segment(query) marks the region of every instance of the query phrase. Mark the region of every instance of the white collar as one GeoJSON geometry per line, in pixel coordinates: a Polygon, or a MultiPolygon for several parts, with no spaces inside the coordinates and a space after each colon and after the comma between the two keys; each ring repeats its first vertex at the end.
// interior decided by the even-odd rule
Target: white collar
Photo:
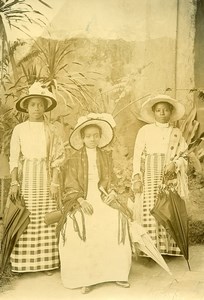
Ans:
{"type": "Polygon", "coordinates": [[[163,128],[167,128],[171,125],[168,123],[162,123],[155,121],[155,125],[158,127],[163,128]]]}
{"type": "Polygon", "coordinates": [[[96,148],[87,148],[86,146],[86,150],[88,153],[92,153],[96,152],[96,148]]]}

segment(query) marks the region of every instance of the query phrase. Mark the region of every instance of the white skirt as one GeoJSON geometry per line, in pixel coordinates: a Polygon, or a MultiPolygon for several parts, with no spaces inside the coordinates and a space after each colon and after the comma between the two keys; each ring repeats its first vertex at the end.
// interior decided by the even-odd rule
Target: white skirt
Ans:
{"type": "MultiPolygon", "coordinates": [[[[84,241],[79,238],[78,234],[74,230],[73,221],[69,216],[66,224],[65,241],[64,245],[61,236],[59,246],[61,265],[61,276],[64,287],[69,288],[78,288],[84,286],[88,286],[103,282],[118,281],[127,281],[131,265],[131,248],[128,234],[126,234],[125,243],[118,243],[118,211],[110,207],[102,201],[97,185],[97,182],[91,181],[89,184],[87,200],[91,203],[94,211],[92,215],[85,215],[86,240],[84,241]]],[[[81,219],[81,215],[78,211],[75,215],[82,229],[81,219]]]]}

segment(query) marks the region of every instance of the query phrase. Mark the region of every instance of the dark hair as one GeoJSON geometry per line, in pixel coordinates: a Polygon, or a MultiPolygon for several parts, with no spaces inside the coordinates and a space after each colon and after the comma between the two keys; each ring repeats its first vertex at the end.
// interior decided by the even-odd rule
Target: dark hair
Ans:
{"type": "MultiPolygon", "coordinates": [[[[23,107],[26,109],[28,109],[28,105],[31,99],[35,98],[36,97],[31,97],[27,99],[26,99],[23,104],[23,107]]],[[[43,100],[44,109],[46,110],[48,106],[48,103],[45,98],[41,97],[39,98],[43,100]]],[[[38,97],[37,95],[36,98],[38,97]]]]}
{"type": "Polygon", "coordinates": [[[157,104],[164,103],[162,104],[167,104],[168,105],[171,112],[173,111],[174,107],[173,105],[167,102],[161,102],[163,101],[155,103],[152,107],[152,111],[154,112],[156,108],[157,104]]]}
{"type": "Polygon", "coordinates": [[[82,140],[85,136],[85,130],[89,128],[94,127],[98,129],[99,130],[100,138],[102,134],[102,130],[101,127],[96,124],[90,124],[88,125],[87,125],[80,130],[80,133],[82,140]]]}

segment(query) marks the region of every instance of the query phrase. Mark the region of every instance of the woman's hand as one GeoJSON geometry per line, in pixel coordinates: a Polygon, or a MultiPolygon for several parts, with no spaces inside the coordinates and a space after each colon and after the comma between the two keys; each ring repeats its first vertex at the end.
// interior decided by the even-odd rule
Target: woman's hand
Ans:
{"type": "Polygon", "coordinates": [[[50,188],[50,192],[52,199],[57,199],[57,198],[59,194],[59,185],[53,185],[51,184],[50,188]]]}
{"type": "Polygon", "coordinates": [[[134,194],[138,193],[142,193],[143,189],[143,185],[141,181],[136,181],[134,182],[133,183],[133,190],[134,194]]]}
{"type": "Polygon", "coordinates": [[[88,215],[92,215],[93,213],[93,208],[91,204],[86,200],[84,200],[80,202],[80,204],[84,213],[88,215]]]}
{"type": "Polygon", "coordinates": [[[116,199],[116,193],[115,192],[111,193],[113,192],[109,193],[106,197],[105,195],[103,202],[104,200],[104,203],[108,204],[108,205],[113,201],[116,199]]]}
{"type": "Polygon", "coordinates": [[[166,174],[173,175],[171,174],[175,173],[176,167],[174,162],[171,162],[171,163],[166,166],[165,165],[164,173],[166,174]]]}
{"type": "Polygon", "coordinates": [[[19,185],[15,184],[17,185],[12,185],[10,188],[10,195],[12,201],[14,199],[15,201],[20,190],[19,187],[19,185]]]}

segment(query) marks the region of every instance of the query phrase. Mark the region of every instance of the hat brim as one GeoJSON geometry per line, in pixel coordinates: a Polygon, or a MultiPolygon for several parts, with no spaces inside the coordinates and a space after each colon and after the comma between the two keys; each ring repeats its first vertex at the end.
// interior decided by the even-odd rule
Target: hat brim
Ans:
{"type": "Polygon", "coordinates": [[[173,110],[171,115],[170,118],[170,122],[174,122],[177,121],[182,118],[185,113],[185,108],[183,104],[172,98],[164,95],[165,96],[157,96],[153,98],[149,99],[144,102],[140,111],[140,119],[148,123],[152,123],[155,122],[155,117],[152,108],[155,104],[162,102],[163,103],[168,103],[172,105],[173,106],[173,110]]]}
{"type": "Polygon", "coordinates": [[[112,127],[107,121],[103,120],[95,119],[90,119],[92,120],[88,120],[82,123],[74,129],[69,138],[69,142],[72,148],[73,148],[76,150],[78,150],[82,148],[84,144],[80,133],[81,129],[89,125],[96,125],[100,127],[102,131],[101,137],[98,146],[100,148],[102,148],[108,145],[112,140],[114,136],[113,128],[112,127]]]}
{"type": "Polygon", "coordinates": [[[33,94],[31,95],[27,95],[18,100],[16,104],[16,109],[21,112],[27,113],[27,109],[24,106],[26,101],[27,101],[35,97],[41,98],[45,100],[47,103],[47,109],[46,107],[45,112],[51,111],[52,110],[56,107],[57,103],[57,102],[54,98],[47,96],[37,94],[33,94]]]}

